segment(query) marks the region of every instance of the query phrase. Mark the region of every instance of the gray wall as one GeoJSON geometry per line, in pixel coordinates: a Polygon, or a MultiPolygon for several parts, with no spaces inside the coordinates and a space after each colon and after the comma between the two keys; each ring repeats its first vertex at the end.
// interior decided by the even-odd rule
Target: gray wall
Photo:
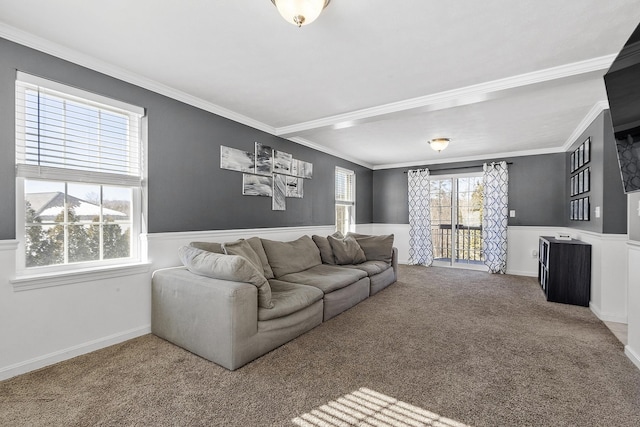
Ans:
{"type": "Polygon", "coordinates": [[[368,223],[372,222],[372,194],[373,174],[371,170],[237,123],[144,89],[0,38],[0,145],[3,155],[0,160],[0,239],[15,239],[15,175],[14,164],[15,152],[14,101],[16,69],[22,71],[100,94],[146,108],[149,121],[148,154],[149,188],[148,195],[149,209],[148,232],[193,231],[221,229],[327,225],[334,224],[334,175],[335,165],[356,171],[357,193],[357,223],[368,223]],[[220,144],[248,151],[253,149],[255,140],[290,153],[297,158],[314,164],[313,180],[305,180],[304,199],[287,199],[287,211],[272,211],[270,198],[242,196],[242,173],[219,169],[220,144]]]}
{"type": "MultiPolygon", "coordinates": [[[[565,200],[565,153],[553,154],[494,159],[487,159],[486,162],[505,160],[512,163],[509,167],[509,210],[516,210],[516,218],[509,218],[509,226],[565,226],[564,206],[565,200]]],[[[393,223],[404,224],[408,223],[407,180],[406,170],[418,168],[418,166],[409,168],[378,170],[373,172],[373,223],[393,223]]],[[[454,163],[443,165],[425,165],[419,167],[428,167],[432,176],[438,175],[465,172],[481,171],[482,167],[460,169],[468,166],[481,165],[484,161],[454,163]]]]}
{"type": "MultiPolygon", "coordinates": [[[[617,158],[615,139],[609,109],[598,116],[576,141],[572,145],[566,156],[566,191],[569,196],[570,176],[570,154],[589,137],[591,138],[591,159],[588,165],[590,169],[590,191],[577,197],[589,196],[590,200],[590,221],[575,221],[567,220],[567,225],[572,228],[606,234],[625,234],[627,230],[627,201],[623,189],[617,158]],[[600,218],[596,218],[594,212],[596,207],[600,207],[601,214],[600,218]]],[[[566,218],[569,218],[569,203],[570,197],[568,197],[565,206],[566,218]]]]}

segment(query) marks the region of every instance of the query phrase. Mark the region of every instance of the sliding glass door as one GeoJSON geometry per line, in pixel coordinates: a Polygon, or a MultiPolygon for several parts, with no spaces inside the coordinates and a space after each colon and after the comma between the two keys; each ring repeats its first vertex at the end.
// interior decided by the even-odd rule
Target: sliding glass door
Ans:
{"type": "Polygon", "coordinates": [[[470,266],[477,265],[482,265],[482,217],[483,187],[481,174],[461,174],[446,176],[431,176],[430,185],[430,193],[431,221],[434,256],[434,265],[470,266]]]}

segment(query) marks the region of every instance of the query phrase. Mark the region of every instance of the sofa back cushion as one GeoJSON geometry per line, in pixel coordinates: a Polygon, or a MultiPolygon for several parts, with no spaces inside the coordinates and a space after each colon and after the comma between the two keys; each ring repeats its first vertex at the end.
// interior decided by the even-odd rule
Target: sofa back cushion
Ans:
{"type": "Polygon", "coordinates": [[[274,278],[273,272],[269,264],[261,242],[259,238],[255,237],[246,240],[242,239],[232,242],[223,243],[222,247],[227,255],[238,255],[243,256],[249,260],[258,270],[262,272],[267,279],[271,279],[274,278]]]}
{"type": "Polygon", "coordinates": [[[271,267],[268,261],[268,259],[260,238],[256,237],[252,237],[246,240],[259,257],[262,264],[262,269],[263,267],[265,277],[268,279],[272,279],[275,277],[271,267]]]}
{"type": "Polygon", "coordinates": [[[296,240],[287,242],[276,241],[265,239],[261,239],[265,251],[270,265],[276,278],[292,273],[296,273],[321,264],[322,262],[319,249],[310,237],[305,235],[296,240]]]}
{"type": "Polygon", "coordinates": [[[192,242],[191,241],[190,246],[203,250],[210,252],[222,254],[224,254],[224,251],[222,247],[222,244],[214,242],[192,242]]]}
{"type": "Polygon", "coordinates": [[[235,255],[242,256],[252,263],[256,268],[259,271],[264,274],[263,270],[262,263],[258,255],[247,241],[242,239],[236,241],[223,243],[222,246],[225,254],[230,255],[235,255]]]}
{"type": "Polygon", "coordinates": [[[262,273],[248,260],[244,256],[219,254],[188,246],[184,246],[179,249],[178,254],[182,262],[190,272],[199,275],[216,279],[250,283],[257,287],[258,293],[258,306],[264,308],[273,308],[273,303],[271,299],[271,289],[269,283],[262,273]]]}
{"type": "Polygon", "coordinates": [[[367,261],[383,261],[388,263],[392,263],[392,255],[394,239],[394,234],[386,235],[366,235],[354,233],[348,233],[347,236],[354,237],[364,252],[367,261]]]}
{"type": "Polygon", "coordinates": [[[365,255],[355,238],[348,236],[343,239],[339,239],[332,236],[327,237],[332,249],[336,265],[359,264],[364,262],[367,260],[365,255]]]}
{"type": "Polygon", "coordinates": [[[331,265],[335,265],[334,254],[333,256],[333,251],[327,237],[317,235],[313,235],[312,239],[318,248],[320,252],[322,263],[331,265]]]}

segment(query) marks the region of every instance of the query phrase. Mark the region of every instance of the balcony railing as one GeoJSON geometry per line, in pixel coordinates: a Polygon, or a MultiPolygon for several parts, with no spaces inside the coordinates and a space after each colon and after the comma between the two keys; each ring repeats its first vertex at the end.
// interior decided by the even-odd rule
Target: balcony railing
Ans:
{"type": "MultiPolygon", "coordinates": [[[[460,224],[456,226],[457,235],[456,246],[456,253],[454,259],[457,262],[482,262],[482,226],[468,226],[460,224]]],[[[452,224],[440,224],[438,225],[432,225],[432,239],[434,251],[434,258],[437,260],[445,260],[450,261],[452,258],[452,224]]]]}

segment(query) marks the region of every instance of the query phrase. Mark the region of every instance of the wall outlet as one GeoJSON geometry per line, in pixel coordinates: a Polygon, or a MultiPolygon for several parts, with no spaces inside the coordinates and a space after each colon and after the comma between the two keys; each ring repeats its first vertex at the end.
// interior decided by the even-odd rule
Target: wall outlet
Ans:
{"type": "Polygon", "coordinates": [[[532,250],[531,254],[533,258],[537,258],[538,256],[538,250],[534,249],[535,250],[532,250]]]}
{"type": "Polygon", "coordinates": [[[509,212],[509,216],[512,218],[516,217],[516,211],[514,210],[510,210],[509,212]]]}
{"type": "Polygon", "coordinates": [[[594,210],[594,214],[596,218],[600,218],[600,206],[596,206],[594,210]]]}

